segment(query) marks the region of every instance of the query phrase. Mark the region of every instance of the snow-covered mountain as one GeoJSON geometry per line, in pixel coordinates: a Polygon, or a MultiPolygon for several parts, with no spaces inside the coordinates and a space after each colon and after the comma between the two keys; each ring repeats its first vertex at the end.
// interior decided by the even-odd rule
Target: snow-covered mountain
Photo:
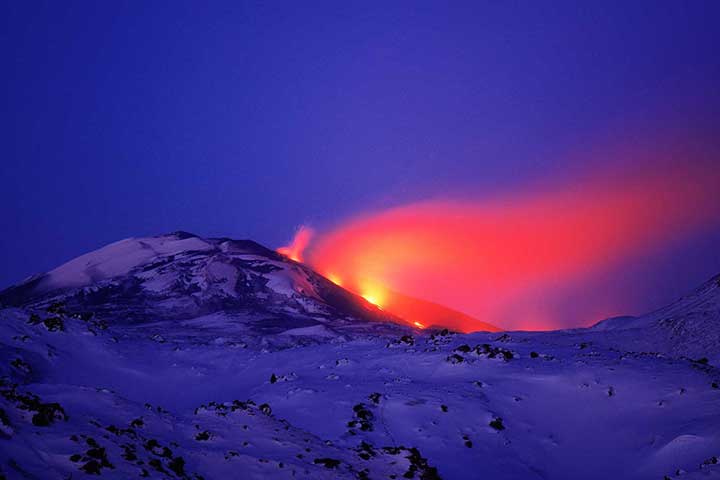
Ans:
{"type": "Polygon", "coordinates": [[[301,265],[253,242],[203,238],[180,233],[158,237],[124,240],[84,256],[0,293],[0,410],[0,478],[37,479],[93,478],[224,479],[246,478],[357,479],[607,479],[720,478],[720,372],[717,365],[720,290],[715,279],[670,307],[643,317],[610,319],[592,328],[550,332],[505,332],[458,334],[444,330],[413,330],[301,265]]]}
{"type": "Polygon", "coordinates": [[[223,317],[235,332],[268,339],[270,334],[285,334],[287,339],[310,331],[315,337],[344,333],[356,333],[369,325],[373,333],[384,331],[395,334],[410,333],[398,324],[402,322],[324,278],[302,264],[293,261],[252,241],[226,239],[204,239],[185,232],[176,233],[155,237],[126,239],[74,259],[45,274],[33,277],[0,293],[0,302],[7,305],[42,308],[60,302],[72,311],[94,315],[115,325],[145,323],[153,321],[201,319],[195,323],[207,325],[206,316],[223,317]]]}
{"type": "Polygon", "coordinates": [[[691,358],[707,358],[714,364],[720,364],[720,275],[717,275],[692,292],[668,306],[656,311],[640,317],[620,317],[603,321],[595,325],[592,330],[605,333],[608,341],[622,344],[624,348],[641,351],[648,350],[676,356],[685,356],[691,358]]]}

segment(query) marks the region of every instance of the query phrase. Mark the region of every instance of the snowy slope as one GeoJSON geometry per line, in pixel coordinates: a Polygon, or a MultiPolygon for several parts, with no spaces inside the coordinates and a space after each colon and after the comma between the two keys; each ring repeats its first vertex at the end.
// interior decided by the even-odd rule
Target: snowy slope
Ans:
{"type": "Polygon", "coordinates": [[[326,327],[338,332],[357,332],[358,328],[369,325],[372,331],[383,329],[393,333],[410,331],[390,321],[399,321],[358,297],[337,286],[303,265],[292,261],[254,242],[225,239],[203,239],[183,232],[155,237],[126,239],[77,258],[53,270],[0,293],[0,304],[43,308],[59,301],[75,311],[96,315],[111,323],[133,323],[172,319],[187,320],[208,316],[223,317],[226,324],[249,335],[260,335],[294,329],[314,327],[319,331],[326,327]]]}
{"type": "Polygon", "coordinates": [[[713,356],[688,355],[689,337],[673,326],[673,320],[712,327],[718,291],[711,283],[675,305],[646,317],[615,319],[594,328],[564,331],[457,334],[446,331],[416,331],[386,321],[381,312],[305,268],[253,243],[178,235],[120,242],[2,293],[2,302],[17,306],[0,309],[0,471],[6,478],[39,479],[94,478],[227,479],[231,478],[372,479],[391,478],[442,479],[610,479],[720,478],[720,371],[713,356]],[[675,355],[672,341],[682,342],[675,355]]]}
{"type": "Polygon", "coordinates": [[[675,356],[684,356],[695,359],[706,358],[714,364],[720,364],[720,274],[708,281],[693,292],[683,297],[667,307],[637,318],[623,317],[606,320],[595,325],[592,330],[604,333],[608,339],[622,345],[626,349],[660,352],[675,356]]]}
{"type": "MultiPolygon", "coordinates": [[[[63,313],[63,330],[49,331],[45,323],[34,323],[24,309],[2,310],[0,373],[4,379],[0,400],[8,425],[0,455],[0,464],[8,478],[20,478],[20,468],[31,478],[65,478],[93,461],[88,436],[104,448],[110,467],[101,468],[103,478],[137,477],[144,469],[154,478],[229,478],[240,468],[244,478],[360,478],[366,468],[370,478],[400,477],[410,471],[410,458],[442,478],[638,478],[660,478],[678,471],[716,471],[699,465],[720,453],[720,395],[718,370],[711,365],[597,347],[581,333],[564,332],[417,336],[405,339],[382,336],[301,344],[282,349],[245,347],[231,331],[201,332],[169,320],[163,325],[110,326],[105,329],[63,313]],[[47,426],[33,424],[34,410],[14,398],[30,391],[45,405],[57,402],[66,414],[47,426]],[[181,456],[186,477],[172,473],[169,465],[181,456]],[[338,460],[338,466],[327,468],[323,459],[338,460]],[[482,477],[467,472],[485,472],[482,477]]],[[[59,317],[37,311],[40,318],[59,317]]]]}

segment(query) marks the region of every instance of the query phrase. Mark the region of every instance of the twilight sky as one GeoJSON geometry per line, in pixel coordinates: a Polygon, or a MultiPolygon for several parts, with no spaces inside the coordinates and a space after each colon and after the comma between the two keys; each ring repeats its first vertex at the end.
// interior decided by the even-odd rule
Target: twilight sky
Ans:
{"type": "MultiPolygon", "coordinates": [[[[653,170],[654,161],[720,163],[720,58],[719,1],[629,2],[429,2],[213,2],[210,7],[195,2],[6,2],[0,7],[3,101],[0,152],[0,288],[121,238],[184,230],[203,235],[253,239],[274,248],[287,242],[299,224],[328,231],[361,214],[436,199],[516,198],[537,185],[567,185],[609,168],[653,170]]],[[[560,326],[587,322],[583,296],[602,298],[606,307],[593,315],[640,313],[663,305],[720,271],[720,226],[710,218],[701,227],[624,259],[622,266],[603,272],[556,306],[560,326]]]]}

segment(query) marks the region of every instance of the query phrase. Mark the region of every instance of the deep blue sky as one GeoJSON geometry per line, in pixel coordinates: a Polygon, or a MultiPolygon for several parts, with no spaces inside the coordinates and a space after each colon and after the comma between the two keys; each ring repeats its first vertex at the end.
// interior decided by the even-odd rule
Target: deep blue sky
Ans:
{"type": "MultiPolygon", "coordinates": [[[[3,102],[0,178],[0,288],[115,240],[182,229],[205,235],[251,238],[273,247],[286,242],[298,224],[329,225],[356,212],[455,191],[478,192],[511,189],[537,178],[585,168],[569,154],[615,139],[640,138],[644,143],[677,127],[716,148],[720,118],[720,1],[627,2],[441,2],[214,2],[208,7],[199,2],[4,2],[0,10],[3,102]]],[[[628,270],[653,285],[640,306],[658,306],[720,270],[719,231],[691,240],[658,258],[640,260],[628,270]]]]}

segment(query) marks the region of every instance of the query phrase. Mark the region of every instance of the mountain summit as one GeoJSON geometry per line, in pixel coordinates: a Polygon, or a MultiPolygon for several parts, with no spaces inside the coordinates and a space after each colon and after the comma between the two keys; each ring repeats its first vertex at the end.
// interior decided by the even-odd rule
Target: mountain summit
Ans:
{"type": "Polygon", "coordinates": [[[237,328],[242,327],[247,334],[306,333],[316,335],[330,335],[364,330],[391,333],[409,332],[402,320],[382,311],[362,298],[345,290],[303,265],[249,240],[234,240],[226,238],[202,238],[186,232],[177,232],[161,236],[125,239],[76,258],[47,273],[35,276],[20,284],[0,292],[0,303],[20,307],[43,307],[60,302],[73,311],[88,312],[120,324],[167,320],[185,320],[213,315],[224,317],[237,328]]]}
{"type": "Polygon", "coordinates": [[[278,329],[317,327],[317,329],[359,327],[365,322],[393,322],[405,326],[442,327],[457,328],[461,325],[476,324],[476,330],[499,331],[497,327],[476,320],[452,309],[411,297],[397,294],[397,316],[336,285],[307,266],[249,240],[234,240],[227,238],[202,238],[186,232],[177,232],[161,236],[125,239],[74,259],[47,273],[35,276],[20,284],[0,292],[0,302],[13,306],[41,305],[61,301],[73,307],[92,310],[121,322],[136,322],[151,319],[186,319],[219,312],[244,318],[265,333],[278,329]]]}

